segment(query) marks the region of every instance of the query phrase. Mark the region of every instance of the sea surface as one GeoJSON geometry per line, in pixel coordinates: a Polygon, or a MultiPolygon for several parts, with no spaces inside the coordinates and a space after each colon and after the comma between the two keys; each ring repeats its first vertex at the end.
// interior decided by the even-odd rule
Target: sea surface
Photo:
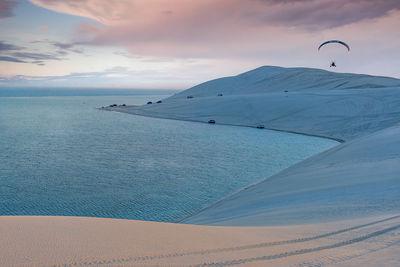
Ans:
{"type": "Polygon", "coordinates": [[[319,138],[273,131],[239,127],[215,125],[135,116],[121,113],[98,110],[99,107],[111,104],[143,104],[149,101],[156,101],[169,96],[172,92],[156,91],[61,89],[0,89],[0,215],[56,215],[102,217],[175,222],[248,185],[264,179],[306,158],[336,145],[335,141],[319,138]]]}

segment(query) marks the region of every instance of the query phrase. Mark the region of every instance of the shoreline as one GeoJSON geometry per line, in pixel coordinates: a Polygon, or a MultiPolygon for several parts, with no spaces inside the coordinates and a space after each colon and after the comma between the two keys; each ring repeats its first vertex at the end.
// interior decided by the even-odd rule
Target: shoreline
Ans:
{"type": "MultiPolygon", "coordinates": [[[[179,118],[172,118],[153,115],[149,114],[145,114],[133,113],[125,111],[121,108],[120,107],[116,108],[104,107],[106,108],[99,108],[97,109],[103,110],[123,113],[133,115],[153,118],[170,120],[183,121],[198,123],[202,123],[209,124],[206,121],[194,120],[179,118]]],[[[295,131],[275,128],[264,127],[264,128],[259,130],[268,130],[287,133],[302,135],[306,136],[322,138],[332,140],[340,143],[344,143],[347,141],[346,140],[334,137],[315,134],[295,131]]],[[[242,124],[238,124],[222,123],[218,122],[214,124],[216,125],[231,126],[237,127],[258,128],[255,126],[248,125],[242,124]]],[[[141,107],[139,106],[127,105],[126,108],[135,107],[141,107]]]]}

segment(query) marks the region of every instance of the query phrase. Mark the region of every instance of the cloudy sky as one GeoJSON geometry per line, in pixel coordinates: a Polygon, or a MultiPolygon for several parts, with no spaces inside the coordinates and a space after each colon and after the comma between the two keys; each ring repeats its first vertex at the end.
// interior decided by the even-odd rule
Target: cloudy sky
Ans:
{"type": "Polygon", "coordinates": [[[0,86],[66,86],[183,89],[207,80],[228,75],[234,75],[264,65],[273,65],[289,67],[311,67],[329,69],[330,60],[335,60],[338,66],[335,71],[400,77],[400,1],[394,0],[186,0],[0,0],[0,86]],[[318,52],[317,48],[320,43],[332,39],[340,39],[352,46],[349,53],[343,47],[332,45],[318,52]]]}

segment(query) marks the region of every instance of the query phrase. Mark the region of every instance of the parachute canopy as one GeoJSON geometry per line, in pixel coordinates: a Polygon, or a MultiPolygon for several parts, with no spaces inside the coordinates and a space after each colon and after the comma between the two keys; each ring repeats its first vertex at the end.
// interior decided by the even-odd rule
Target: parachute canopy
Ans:
{"type": "Polygon", "coordinates": [[[349,44],[348,46],[345,42],[338,40],[329,40],[331,41],[327,41],[321,44],[318,48],[318,50],[320,50],[322,46],[323,46],[330,43],[337,43],[342,45],[346,47],[349,52],[350,50],[349,44]]]}

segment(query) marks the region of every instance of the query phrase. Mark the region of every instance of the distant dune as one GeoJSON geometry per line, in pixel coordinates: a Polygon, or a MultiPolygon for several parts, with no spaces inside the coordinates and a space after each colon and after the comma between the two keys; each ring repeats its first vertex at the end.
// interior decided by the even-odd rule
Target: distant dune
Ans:
{"type": "Polygon", "coordinates": [[[200,84],[173,96],[171,99],[175,99],[184,98],[189,95],[201,97],[214,96],[219,93],[223,93],[227,95],[259,94],[264,93],[277,93],[287,90],[294,92],[308,91],[313,89],[318,91],[323,90],[338,90],[376,88],[400,87],[400,80],[394,78],[373,76],[358,74],[329,72],[325,70],[306,68],[287,68],[272,66],[263,66],[236,76],[221,78],[213,80],[200,84]]]}
{"type": "Polygon", "coordinates": [[[348,140],[392,126],[400,122],[400,80],[392,78],[355,74],[344,74],[315,69],[301,68],[262,67],[233,77],[222,78],[204,83],[165,99],[162,104],[149,105],[119,109],[124,112],[141,115],[206,122],[210,119],[214,119],[218,123],[251,126],[262,124],[269,128],[323,136],[339,139],[348,140]]]}

